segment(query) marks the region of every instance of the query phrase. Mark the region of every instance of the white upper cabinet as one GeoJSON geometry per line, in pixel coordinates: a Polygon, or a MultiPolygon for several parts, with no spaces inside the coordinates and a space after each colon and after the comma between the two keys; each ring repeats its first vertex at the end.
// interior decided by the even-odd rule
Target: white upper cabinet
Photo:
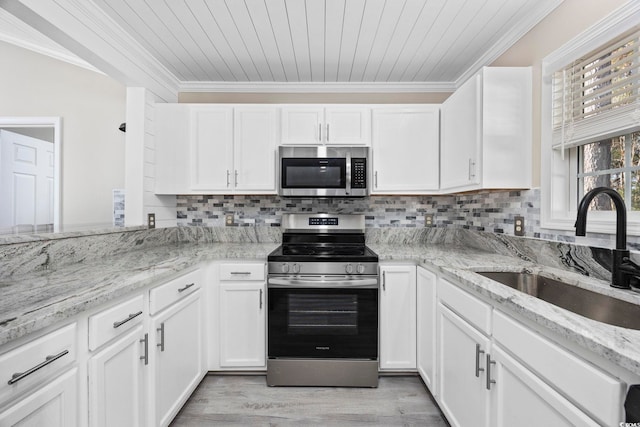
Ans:
{"type": "Polygon", "coordinates": [[[441,137],[440,188],[444,191],[463,191],[483,189],[531,188],[532,156],[532,83],[531,67],[484,67],[480,73],[466,82],[442,104],[441,117],[441,137]]]}
{"type": "Polygon", "coordinates": [[[235,116],[234,123],[234,174],[233,178],[234,189],[240,191],[262,191],[276,193],[276,151],[277,129],[277,109],[270,107],[248,107],[236,107],[234,111],[235,116]]]}
{"type": "Polygon", "coordinates": [[[276,194],[275,176],[278,109],[272,106],[185,104],[157,104],[156,109],[156,133],[155,137],[156,153],[156,194],[276,194]]]}
{"type": "Polygon", "coordinates": [[[190,158],[191,190],[223,190],[231,188],[231,177],[233,166],[233,109],[229,107],[205,106],[192,106],[190,116],[191,123],[190,148],[190,158]]]}
{"type": "Polygon", "coordinates": [[[346,106],[288,106],[282,108],[282,126],[281,145],[370,145],[371,136],[371,108],[360,106],[344,105],[346,106]]]}
{"type": "Polygon", "coordinates": [[[409,194],[432,193],[439,189],[439,105],[422,105],[420,106],[374,108],[373,113],[373,132],[372,139],[373,173],[372,194],[409,194]]]}

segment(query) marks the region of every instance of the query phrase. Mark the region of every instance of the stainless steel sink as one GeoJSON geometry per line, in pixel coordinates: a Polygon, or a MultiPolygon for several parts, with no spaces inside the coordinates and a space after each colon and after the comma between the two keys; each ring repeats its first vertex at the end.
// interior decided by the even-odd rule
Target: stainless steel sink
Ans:
{"type": "Polygon", "coordinates": [[[536,274],[517,272],[478,272],[478,274],[545,301],[585,317],[608,324],[636,330],[640,330],[640,306],[621,300],[536,274]]]}

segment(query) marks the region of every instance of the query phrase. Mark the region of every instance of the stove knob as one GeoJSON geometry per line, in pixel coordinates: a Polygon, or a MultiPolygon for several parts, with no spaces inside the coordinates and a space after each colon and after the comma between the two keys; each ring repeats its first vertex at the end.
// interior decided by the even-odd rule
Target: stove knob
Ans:
{"type": "Polygon", "coordinates": [[[282,273],[288,273],[289,271],[289,264],[287,263],[282,263],[281,270],[282,268],[282,273]]]}
{"type": "Polygon", "coordinates": [[[293,273],[297,273],[296,274],[300,272],[300,265],[296,263],[294,263],[292,267],[293,269],[293,273]]]}
{"type": "Polygon", "coordinates": [[[346,273],[348,274],[352,274],[354,270],[352,264],[347,264],[346,267],[346,273]]]}
{"type": "Polygon", "coordinates": [[[362,274],[365,272],[365,266],[361,264],[358,264],[357,267],[357,273],[362,274]]]}

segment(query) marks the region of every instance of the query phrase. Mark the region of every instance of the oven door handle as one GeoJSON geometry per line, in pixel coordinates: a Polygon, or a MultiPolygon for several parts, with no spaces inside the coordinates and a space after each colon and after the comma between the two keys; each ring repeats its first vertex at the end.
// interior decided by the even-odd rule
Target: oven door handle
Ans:
{"type": "Polygon", "coordinates": [[[353,278],[328,279],[324,278],[318,280],[314,279],[269,277],[268,280],[268,287],[275,288],[349,288],[372,289],[376,289],[379,287],[377,278],[367,278],[363,279],[353,278]]]}

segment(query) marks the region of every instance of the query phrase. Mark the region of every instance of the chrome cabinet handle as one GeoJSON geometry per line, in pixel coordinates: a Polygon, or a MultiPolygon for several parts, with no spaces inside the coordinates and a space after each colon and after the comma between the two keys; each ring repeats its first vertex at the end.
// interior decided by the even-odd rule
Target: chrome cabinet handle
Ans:
{"type": "Polygon", "coordinates": [[[329,128],[330,124],[328,123],[327,122],[326,129],[326,139],[328,143],[330,139],[329,136],[329,128]]]}
{"type": "Polygon", "coordinates": [[[230,172],[228,169],[226,172],[226,186],[229,187],[230,185],[230,172]]]}
{"type": "Polygon", "coordinates": [[[491,360],[490,354],[486,354],[486,389],[489,390],[491,389],[491,384],[495,384],[496,382],[495,380],[491,379],[491,365],[495,365],[496,363],[495,361],[491,360]]]}
{"type": "Polygon", "coordinates": [[[263,305],[263,291],[264,290],[260,289],[259,298],[259,309],[262,309],[263,305]]]}
{"type": "Polygon", "coordinates": [[[319,133],[319,137],[318,141],[321,142],[322,140],[321,134],[321,130],[322,124],[320,124],[318,125],[319,133]]]}
{"type": "Polygon", "coordinates": [[[250,272],[232,272],[229,274],[234,275],[249,275],[252,273],[250,272]]]}
{"type": "Polygon", "coordinates": [[[125,319],[120,321],[117,321],[113,323],[113,328],[117,328],[121,326],[126,323],[135,318],[143,313],[143,311],[139,311],[139,312],[131,314],[125,319]]]}
{"type": "Polygon", "coordinates": [[[56,360],[64,356],[69,353],[69,350],[65,350],[55,355],[46,356],[45,361],[33,367],[26,371],[13,374],[11,378],[8,382],[9,385],[12,385],[32,374],[42,368],[52,363],[56,360]]]}
{"type": "Polygon", "coordinates": [[[473,162],[473,159],[469,158],[469,159],[468,179],[470,180],[473,178],[475,178],[475,162],[473,162]],[[473,174],[472,172],[473,170],[473,174]]]}
{"type": "Polygon", "coordinates": [[[238,184],[238,170],[233,171],[235,172],[235,176],[234,181],[236,187],[238,184]]]}
{"type": "Polygon", "coordinates": [[[486,353],[480,348],[480,344],[476,344],[475,365],[475,376],[478,377],[480,376],[480,372],[482,372],[486,369],[480,367],[480,355],[486,353]]]}
{"type": "Polygon", "coordinates": [[[382,273],[382,279],[383,277],[382,283],[383,287],[383,291],[386,291],[386,273],[384,270],[382,273]]]}
{"type": "Polygon", "coordinates": [[[139,341],[140,343],[144,343],[144,355],[140,356],[140,360],[144,360],[144,364],[147,365],[149,360],[148,355],[149,357],[148,350],[148,333],[145,333],[144,338],[139,341]]]}
{"type": "Polygon", "coordinates": [[[164,329],[165,331],[164,325],[164,321],[162,324],[161,322],[160,328],[158,328],[155,330],[160,332],[160,343],[155,345],[158,347],[160,347],[160,351],[163,352],[164,352],[165,347],[164,336],[164,329]]]}
{"type": "Polygon", "coordinates": [[[376,189],[378,186],[378,173],[379,172],[375,171],[374,176],[374,185],[376,189]]]}
{"type": "Polygon", "coordinates": [[[194,283],[189,283],[191,284],[187,284],[183,287],[178,289],[177,291],[181,293],[182,292],[194,286],[196,284],[194,283]]]}

